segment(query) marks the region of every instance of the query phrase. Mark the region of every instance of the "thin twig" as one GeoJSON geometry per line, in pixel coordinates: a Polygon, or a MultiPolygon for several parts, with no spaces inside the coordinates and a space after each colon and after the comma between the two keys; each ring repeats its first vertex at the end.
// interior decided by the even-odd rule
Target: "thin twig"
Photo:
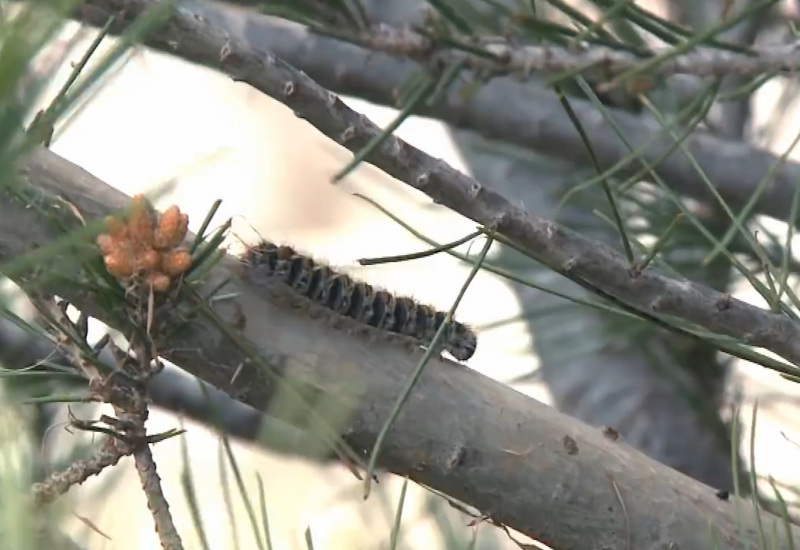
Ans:
{"type": "MultiPolygon", "coordinates": [[[[87,379],[93,396],[98,400],[110,403],[115,411],[117,418],[103,416],[100,420],[113,429],[90,426],[95,430],[108,434],[105,445],[95,457],[75,463],[62,473],[53,475],[46,483],[34,486],[34,500],[41,503],[52,501],[71,486],[99,473],[103,468],[117,463],[122,456],[132,453],[163,550],[182,550],[183,546],[169,511],[149,445],[153,442],[147,435],[145,425],[149,413],[147,393],[149,379],[162,369],[152,342],[143,342],[136,336],[132,336],[134,356],[119,349],[111,339],[104,339],[116,361],[121,376],[104,376],[93,362],[88,359],[88,353],[94,353],[86,341],[88,333],[88,319],[82,312],[75,323],[66,314],[68,302],[55,303],[54,299],[34,290],[28,290],[32,302],[59,336],[61,347],[74,365],[87,379]]],[[[147,299],[150,293],[145,288],[145,294],[134,305],[130,320],[140,327],[148,324],[155,314],[151,300],[147,299]]]]}
{"type": "MultiPolygon", "coordinates": [[[[145,424],[149,414],[147,394],[147,381],[161,369],[157,355],[151,353],[152,343],[142,342],[135,337],[132,346],[134,352],[133,356],[119,349],[113,341],[109,341],[109,346],[117,359],[119,368],[124,371],[137,373],[138,382],[131,385],[131,391],[122,393],[122,397],[111,402],[123,432],[133,443],[134,447],[133,455],[142,488],[147,500],[148,507],[152,514],[161,545],[164,550],[182,550],[183,546],[170,512],[169,505],[164,495],[147,434],[145,424]]],[[[139,309],[138,324],[143,324],[152,317],[153,313],[148,300],[146,309],[139,309]]]]}
{"type": "Polygon", "coordinates": [[[68,491],[71,486],[81,484],[91,476],[100,474],[107,467],[116,465],[121,458],[132,453],[133,448],[120,440],[108,435],[101,446],[92,457],[75,461],[63,471],[51,473],[45,481],[35,483],[32,488],[34,504],[41,505],[51,503],[68,491]]]}

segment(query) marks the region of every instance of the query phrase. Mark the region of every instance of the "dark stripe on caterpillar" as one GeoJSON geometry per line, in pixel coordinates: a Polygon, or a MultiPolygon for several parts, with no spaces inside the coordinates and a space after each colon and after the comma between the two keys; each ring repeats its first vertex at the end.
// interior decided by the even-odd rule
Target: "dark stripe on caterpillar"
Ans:
{"type": "MultiPolygon", "coordinates": [[[[385,290],[378,289],[367,283],[353,279],[349,275],[337,272],[330,267],[297,252],[292,247],[263,241],[257,245],[248,248],[242,260],[252,273],[273,278],[286,285],[302,296],[341,315],[355,320],[362,324],[381,330],[413,338],[423,345],[428,346],[446,318],[446,313],[419,303],[408,297],[397,297],[385,290]]],[[[477,337],[473,330],[462,323],[452,320],[442,338],[442,347],[460,362],[473,357],[477,344],[477,337]]]]}

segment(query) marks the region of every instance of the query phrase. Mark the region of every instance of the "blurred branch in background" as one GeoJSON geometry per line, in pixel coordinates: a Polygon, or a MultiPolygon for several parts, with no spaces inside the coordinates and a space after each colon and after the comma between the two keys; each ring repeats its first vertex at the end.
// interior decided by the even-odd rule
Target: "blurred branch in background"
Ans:
{"type": "MultiPolygon", "coordinates": [[[[573,74],[601,70],[610,81],[601,86],[608,90],[628,83],[619,76],[627,73],[644,72],[652,87],[656,78],[681,74],[704,78],[732,76],[751,78],[768,73],[783,74],[795,72],[800,66],[797,56],[798,43],[752,49],[742,48],[742,52],[700,48],[681,54],[673,48],[654,48],[636,55],[626,51],[591,43],[571,43],[567,46],[518,46],[500,38],[475,39],[467,36],[424,34],[408,28],[396,28],[384,23],[364,31],[356,32],[312,27],[312,31],[397,57],[421,62],[443,64],[458,63],[468,70],[487,74],[487,79],[503,76],[514,77],[523,81],[538,73],[564,72],[573,74]],[[647,71],[641,70],[643,65],[649,66],[647,71]]],[[[549,78],[551,84],[557,83],[566,76],[549,78]]]]}
{"type": "MultiPolygon", "coordinates": [[[[299,440],[309,436],[278,420],[270,418],[252,407],[233,399],[228,395],[191,375],[171,365],[167,365],[164,371],[150,382],[150,394],[154,404],[158,407],[220,430],[233,437],[257,443],[259,435],[265,431],[284,432],[281,441],[299,440]]],[[[28,333],[6,319],[0,319],[0,361],[7,369],[22,369],[31,367],[46,359],[50,362],[63,364],[68,362],[55,345],[44,337],[28,333]]],[[[107,362],[111,361],[110,352],[104,349],[99,358],[107,362]]],[[[281,453],[281,447],[273,445],[270,450],[281,453]]],[[[77,382],[72,389],[78,389],[84,385],[77,382]]]]}

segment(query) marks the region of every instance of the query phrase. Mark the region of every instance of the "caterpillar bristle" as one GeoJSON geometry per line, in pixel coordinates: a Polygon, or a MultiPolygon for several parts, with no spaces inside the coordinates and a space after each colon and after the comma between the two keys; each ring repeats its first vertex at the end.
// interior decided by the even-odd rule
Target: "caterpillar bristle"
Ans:
{"type": "MultiPolygon", "coordinates": [[[[299,253],[293,247],[264,241],[247,249],[241,261],[256,276],[265,276],[276,279],[304,297],[335,312],[341,316],[350,318],[365,326],[408,337],[428,347],[436,333],[447,318],[447,314],[407,297],[397,297],[385,290],[377,289],[367,283],[355,280],[347,274],[337,272],[332,268],[299,253]]],[[[442,338],[442,348],[459,361],[465,361],[474,355],[477,344],[477,337],[473,330],[462,323],[452,320],[442,338]]]]}
{"type": "Polygon", "coordinates": [[[413,325],[410,330],[414,331],[410,335],[422,340],[431,341],[435,334],[435,330],[430,330],[429,325],[432,325],[431,320],[436,311],[427,305],[419,304],[416,309],[413,325]]]}
{"type": "Polygon", "coordinates": [[[373,302],[373,313],[372,326],[390,332],[396,332],[395,326],[396,320],[396,316],[395,311],[397,306],[395,296],[385,290],[381,290],[376,292],[375,298],[373,302]]]}
{"type": "Polygon", "coordinates": [[[319,302],[321,298],[328,280],[331,278],[333,272],[330,268],[324,265],[317,264],[314,268],[313,272],[310,277],[309,287],[308,288],[306,294],[308,298],[315,302],[319,302]]]}
{"type": "Polygon", "coordinates": [[[416,322],[416,316],[417,304],[409,298],[405,297],[398,297],[395,302],[395,322],[392,331],[407,335],[413,335],[415,330],[416,322]]]}
{"type": "Polygon", "coordinates": [[[329,279],[322,294],[321,301],[324,305],[341,314],[349,309],[351,288],[353,283],[351,278],[345,274],[341,274],[333,272],[329,279]]]}
{"type": "Polygon", "coordinates": [[[374,312],[375,290],[370,284],[359,282],[354,285],[352,290],[351,307],[347,315],[366,325],[373,326],[371,322],[373,318],[374,312]]]}

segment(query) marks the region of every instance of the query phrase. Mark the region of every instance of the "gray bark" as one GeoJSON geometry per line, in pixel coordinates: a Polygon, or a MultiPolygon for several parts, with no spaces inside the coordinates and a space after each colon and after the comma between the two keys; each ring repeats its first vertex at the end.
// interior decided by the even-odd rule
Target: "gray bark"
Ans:
{"type": "MultiPolygon", "coordinates": [[[[729,503],[716,498],[714,490],[652,460],[628,446],[473,371],[442,359],[432,360],[386,440],[378,465],[469,504],[495,521],[562,550],[593,548],[708,548],[710,528],[720,549],[755,548],[759,536],[750,506],[734,498],[729,503]],[[743,524],[738,528],[736,506],[741,506],[743,524]]],[[[335,323],[306,303],[301,309],[292,294],[270,283],[248,281],[237,259],[226,257],[209,273],[204,288],[215,289],[220,281],[231,280],[225,291],[236,293],[236,300],[219,300],[210,305],[223,324],[200,315],[159,345],[166,359],[255,408],[278,414],[276,395],[287,388],[277,380],[304,383],[303,398],[342,405],[335,429],[358,455],[367,454],[421,353],[388,339],[366,337],[343,320],[335,323]],[[243,314],[247,322],[237,335],[267,363],[265,369],[231,339],[230,329],[243,314]]],[[[6,270],[20,285],[34,285],[66,298],[82,310],[113,326],[120,316],[101,306],[93,292],[74,283],[82,255],[93,248],[76,243],[49,257],[38,257],[34,269],[9,272],[17,258],[55,241],[63,234],[53,219],[78,227],[68,201],[88,224],[130,204],[126,196],[47,150],[38,149],[19,166],[21,179],[38,206],[50,215],[45,218],[5,188],[0,196],[0,257],[6,270]]],[[[191,303],[173,309],[176,315],[195,309],[191,303]]],[[[795,545],[800,544],[800,530],[790,527],[795,545]]],[[[789,548],[786,540],[774,542],[776,548],[789,548]]],[[[307,425],[308,417],[289,419],[307,425]]],[[[337,418],[328,407],[326,419],[337,418]]]]}

